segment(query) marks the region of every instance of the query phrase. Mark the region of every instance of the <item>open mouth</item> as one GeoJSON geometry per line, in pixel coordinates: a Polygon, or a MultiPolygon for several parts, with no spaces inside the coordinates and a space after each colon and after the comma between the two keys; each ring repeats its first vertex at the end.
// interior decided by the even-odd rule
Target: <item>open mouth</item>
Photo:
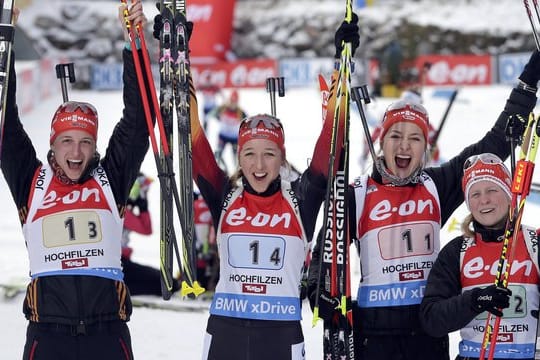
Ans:
{"type": "Polygon", "coordinates": [[[483,209],[479,211],[482,214],[488,214],[494,211],[494,209],[493,208],[489,208],[487,209],[483,209]]]}
{"type": "Polygon", "coordinates": [[[267,174],[268,173],[253,173],[254,178],[259,181],[260,181],[266,178],[267,174]]]}
{"type": "Polygon", "coordinates": [[[80,170],[82,166],[83,162],[82,160],[67,160],[67,164],[70,170],[80,170]]]}
{"type": "Polygon", "coordinates": [[[395,162],[397,167],[401,169],[405,169],[408,168],[411,162],[411,156],[397,155],[395,157],[395,162]]]}

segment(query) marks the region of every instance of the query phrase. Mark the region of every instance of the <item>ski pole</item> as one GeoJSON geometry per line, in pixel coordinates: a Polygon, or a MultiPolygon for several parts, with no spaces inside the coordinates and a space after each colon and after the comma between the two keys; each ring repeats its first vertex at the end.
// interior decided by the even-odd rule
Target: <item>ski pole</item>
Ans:
{"type": "Polygon", "coordinates": [[[14,0],[2,1],[2,6],[0,20],[0,103],[0,156],[2,152],[2,146],[4,131],[4,126],[6,106],[7,91],[9,82],[9,75],[12,58],[11,51],[13,45],[15,32],[13,23],[14,19],[14,14],[13,10],[14,0]]]}
{"type": "Polygon", "coordinates": [[[434,154],[436,148],[437,142],[440,137],[441,132],[448,118],[449,113],[453,105],[458,94],[458,89],[454,89],[450,96],[450,98],[444,113],[440,122],[437,130],[432,140],[432,145],[430,151],[430,157],[433,156],[433,152],[434,154]]]}
{"type": "Polygon", "coordinates": [[[266,87],[267,93],[268,91],[270,95],[271,111],[271,115],[276,117],[276,96],[275,98],[276,89],[277,87],[279,97],[284,97],[285,93],[284,82],[284,77],[270,77],[266,79],[266,87]]]}
{"type": "MultiPolygon", "coordinates": [[[[152,147],[160,181],[162,187],[166,186],[164,176],[170,177],[173,176],[172,170],[173,166],[168,145],[165,139],[162,119],[155,107],[155,110],[160,134],[161,144],[165,152],[166,166],[162,165],[159,158],[158,149],[150,108],[147,96],[155,97],[155,91],[148,93],[142,69],[143,65],[139,57],[136,40],[137,36],[131,23],[128,18],[129,14],[127,7],[127,0],[120,0],[126,6],[123,14],[125,23],[128,30],[131,47],[141,98],[149,132],[152,147]]],[[[189,277],[190,284],[183,284],[185,291],[185,295],[193,294],[198,295],[205,290],[201,288],[189,277]]],[[[173,192],[175,202],[177,209],[181,209],[178,191],[173,178],[170,182],[173,192]]],[[[173,244],[179,266],[182,267],[182,262],[180,256],[176,238],[173,233],[173,244]]],[[[148,54],[143,51],[143,60],[147,76],[151,74],[147,61],[149,65],[149,59],[144,60],[144,54],[148,54]]],[[[146,48],[144,37],[138,36],[142,48],[146,48]]],[[[153,85],[153,79],[150,75],[147,82],[153,85]]],[[[142,35],[142,29],[137,25],[139,35],[142,35]]]]}
{"type": "Polygon", "coordinates": [[[366,116],[363,108],[361,100],[364,100],[365,104],[369,104],[371,102],[367,88],[367,84],[359,87],[352,87],[352,100],[356,103],[361,119],[364,132],[368,146],[373,162],[377,161],[376,160],[376,155],[373,143],[369,129],[366,116]]]}
{"type": "Polygon", "coordinates": [[[63,99],[63,103],[69,101],[67,86],[66,79],[69,79],[70,84],[76,81],[74,69],[74,63],[64,63],[62,64],[58,64],[55,66],[56,72],[56,77],[60,80],[63,99]]]}
{"type": "MultiPolygon", "coordinates": [[[[521,117],[517,113],[509,116],[505,131],[506,137],[510,144],[511,153],[510,151],[511,161],[511,174],[513,178],[515,172],[515,168],[516,162],[514,150],[516,145],[515,135],[515,131],[516,117],[521,117]]],[[[522,138],[518,142],[520,145],[523,140],[522,138]]],[[[520,122],[522,121],[516,120],[520,122]]]]}
{"type": "MultiPolygon", "coordinates": [[[[532,12],[530,8],[528,0],[524,0],[524,5],[531,25],[533,33],[533,35],[536,45],[537,49],[540,51],[540,40],[536,27],[533,17],[532,12]]],[[[537,0],[532,0],[533,2],[534,7],[537,20],[540,22],[540,14],[538,2],[537,0]]]]}

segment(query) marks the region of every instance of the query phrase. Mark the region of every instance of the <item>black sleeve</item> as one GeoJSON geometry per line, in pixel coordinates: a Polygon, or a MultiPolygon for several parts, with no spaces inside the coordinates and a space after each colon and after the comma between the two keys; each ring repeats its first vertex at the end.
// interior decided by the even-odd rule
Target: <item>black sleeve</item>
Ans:
{"type": "MultiPolygon", "coordinates": [[[[130,50],[123,49],[123,80],[124,84],[123,93],[124,108],[121,120],[117,123],[109,140],[108,146],[102,164],[107,173],[116,202],[121,205],[126,203],[132,184],[136,178],[149,146],[149,133],[134,66],[133,58],[130,50]]],[[[151,107],[152,122],[155,120],[153,107],[151,107]]],[[[139,52],[140,58],[143,53],[139,52]]],[[[149,93],[146,98],[150,99],[149,93]]],[[[104,118],[99,121],[106,121],[104,118]]],[[[148,79],[144,80],[148,83],[148,79]]]]}
{"type": "MultiPolygon", "coordinates": [[[[321,248],[323,240],[322,237],[322,229],[320,229],[317,235],[316,241],[313,247],[310,263],[308,271],[307,290],[307,295],[308,299],[313,299],[317,288],[317,284],[321,275],[320,274],[320,269],[319,265],[321,260],[321,248]]],[[[325,286],[322,282],[320,286],[325,286]]]]}
{"type": "Polygon", "coordinates": [[[467,158],[473,155],[487,152],[495,154],[504,160],[510,155],[510,143],[506,141],[505,130],[509,116],[515,114],[519,114],[527,119],[536,104],[536,97],[530,92],[517,88],[513,89],[503,111],[499,116],[493,127],[480,141],[467,147],[458,155],[439,167],[428,168],[426,171],[434,181],[437,187],[441,204],[441,226],[443,226],[457,207],[464,201],[463,194],[461,187],[461,181],[463,174],[463,164],[467,158]]]}
{"type": "Polygon", "coordinates": [[[460,248],[464,237],[461,236],[454,239],[445,246],[439,254],[429,274],[424,296],[420,308],[420,321],[425,331],[429,334],[436,337],[444,336],[451,332],[461,329],[473,319],[477,314],[473,309],[472,305],[471,292],[467,291],[462,294],[462,290],[460,276],[460,248]]]}
{"type": "Polygon", "coordinates": [[[311,243],[314,234],[317,217],[326,192],[326,178],[323,176],[317,176],[312,173],[310,168],[308,167],[301,176],[291,184],[299,203],[300,212],[302,223],[308,239],[311,243]]]}
{"type": "MultiPolygon", "coordinates": [[[[15,56],[12,52],[11,57],[12,58],[9,74],[9,79],[1,147],[1,169],[8,185],[17,208],[19,210],[27,206],[28,199],[31,185],[36,170],[42,163],[37,159],[36,153],[30,138],[25,131],[19,117],[16,102],[16,75],[14,65],[15,56]]],[[[44,126],[48,126],[52,117],[52,113],[49,117],[44,117],[43,122],[44,126]]]]}

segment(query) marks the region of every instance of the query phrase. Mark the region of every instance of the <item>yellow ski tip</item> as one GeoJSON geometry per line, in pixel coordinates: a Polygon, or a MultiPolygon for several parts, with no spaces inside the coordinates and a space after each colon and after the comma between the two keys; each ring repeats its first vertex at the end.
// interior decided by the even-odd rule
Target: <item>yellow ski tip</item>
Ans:
{"type": "Polygon", "coordinates": [[[193,287],[189,286],[186,281],[182,281],[181,285],[181,289],[180,292],[182,296],[183,297],[187,296],[193,293],[194,293],[194,291],[193,287]]]}
{"type": "Polygon", "coordinates": [[[314,306],[313,312],[312,327],[315,327],[317,324],[318,320],[322,319],[319,316],[319,309],[317,305],[315,308],[314,306]]]}
{"type": "Polygon", "coordinates": [[[191,287],[186,281],[182,281],[181,287],[181,291],[180,292],[182,297],[186,297],[187,296],[193,298],[193,297],[197,297],[201,294],[205,292],[205,290],[196,280],[191,287]]]}
{"type": "Polygon", "coordinates": [[[193,289],[193,293],[198,297],[198,296],[206,291],[198,282],[199,281],[194,281],[192,289],[193,289]]]}

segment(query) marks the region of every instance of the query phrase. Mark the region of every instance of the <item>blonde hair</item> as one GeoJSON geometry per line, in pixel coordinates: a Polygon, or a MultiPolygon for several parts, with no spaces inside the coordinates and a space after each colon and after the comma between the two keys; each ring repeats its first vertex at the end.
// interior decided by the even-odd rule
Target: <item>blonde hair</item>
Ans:
{"type": "Polygon", "coordinates": [[[464,237],[474,238],[475,234],[474,230],[472,226],[474,219],[472,214],[468,214],[465,218],[461,224],[461,230],[462,232],[464,237]]]}

